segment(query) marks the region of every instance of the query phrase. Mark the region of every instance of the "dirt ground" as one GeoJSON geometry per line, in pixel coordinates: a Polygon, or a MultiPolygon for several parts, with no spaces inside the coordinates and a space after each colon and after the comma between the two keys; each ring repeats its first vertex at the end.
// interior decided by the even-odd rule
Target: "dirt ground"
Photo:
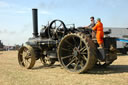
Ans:
{"type": "Polygon", "coordinates": [[[123,55],[118,56],[118,59],[110,66],[104,69],[98,68],[91,69],[93,70],[89,72],[84,74],[76,74],[70,73],[66,71],[60,67],[59,63],[56,63],[54,66],[50,67],[43,67],[40,61],[38,60],[32,70],[31,68],[30,70],[20,67],[17,60],[17,51],[0,51],[0,85],[128,85],[128,56],[125,55],[121,56],[123,55]]]}

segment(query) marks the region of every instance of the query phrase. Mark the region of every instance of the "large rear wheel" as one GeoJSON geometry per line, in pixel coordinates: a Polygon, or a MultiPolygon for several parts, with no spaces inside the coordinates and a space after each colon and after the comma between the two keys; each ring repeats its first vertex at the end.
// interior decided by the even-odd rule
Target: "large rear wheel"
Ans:
{"type": "Polygon", "coordinates": [[[92,68],[95,64],[96,59],[95,54],[96,50],[95,52],[95,46],[92,40],[84,34],[80,33],[72,33],[74,34],[69,34],[67,35],[60,41],[57,52],[58,56],[58,58],[62,66],[66,69],[71,72],[77,73],[81,73],[86,72],[92,68]]]}

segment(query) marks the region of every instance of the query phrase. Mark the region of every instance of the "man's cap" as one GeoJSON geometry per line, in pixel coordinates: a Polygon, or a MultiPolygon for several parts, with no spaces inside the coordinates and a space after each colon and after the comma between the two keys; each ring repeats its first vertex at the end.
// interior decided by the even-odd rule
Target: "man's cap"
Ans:
{"type": "Polygon", "coordinates": [[[99,18],[97,18],[97,21],[101,21],[101,19],[99,18]]]}

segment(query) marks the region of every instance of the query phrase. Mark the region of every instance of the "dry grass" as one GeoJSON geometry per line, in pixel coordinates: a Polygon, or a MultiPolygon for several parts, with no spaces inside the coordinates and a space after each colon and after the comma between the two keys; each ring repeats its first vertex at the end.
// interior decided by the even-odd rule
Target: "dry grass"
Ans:
{"type": "Polygon", "coordinates": [[[38,62],[37,60],[36,64],[33,69],[29,70],[23,68],[19,66],[17,59],[17,52],[15,51],[1,51],[0,54],[0,85],[128,85],[128,56],[118,56],[118,59],[109,67],[105,69],[101,69],[95,68],[91,71],[89,73],[81,74],[74,74],[66,72],[66,71],[59,66],[59,63],[57,63],[53,66],[48,68],[42,66],[39,60],[38,62]]]}

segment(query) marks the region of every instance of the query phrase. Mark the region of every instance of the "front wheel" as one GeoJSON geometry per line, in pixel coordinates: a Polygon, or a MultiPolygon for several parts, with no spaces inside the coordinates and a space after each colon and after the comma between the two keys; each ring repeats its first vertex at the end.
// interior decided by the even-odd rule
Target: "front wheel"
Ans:
{"type": "Polygon", "coordinates": [[[34,66],[36,59],[35,55],[36,57],[34,50],[31,46],[27,45],[25,46],[23,46],[19,49],[18,54],[18,59],[19,65],[28,69],[30,69],[34,66]]]}

